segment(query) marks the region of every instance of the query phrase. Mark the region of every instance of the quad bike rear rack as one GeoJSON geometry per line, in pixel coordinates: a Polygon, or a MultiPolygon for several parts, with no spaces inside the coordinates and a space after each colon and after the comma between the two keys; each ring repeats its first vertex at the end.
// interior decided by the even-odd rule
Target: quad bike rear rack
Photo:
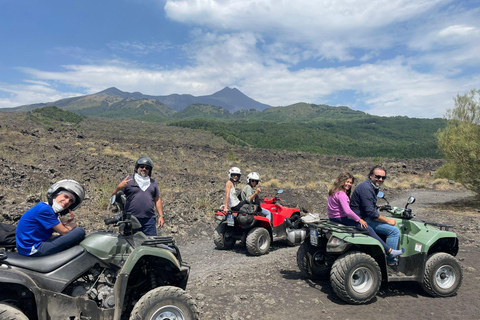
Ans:
{"type": "Polygon", "coordinates": [[[349,234],[353,237],[359,234],[368,234],[368,230],[360,230],[353,226],[348,226],[333,222],[328,219],[321,219],[317,222],[312,222],[304,223],[310,228],[315,228],[319,234],[325,234],[330,232],[345,233],[349,234]]]}

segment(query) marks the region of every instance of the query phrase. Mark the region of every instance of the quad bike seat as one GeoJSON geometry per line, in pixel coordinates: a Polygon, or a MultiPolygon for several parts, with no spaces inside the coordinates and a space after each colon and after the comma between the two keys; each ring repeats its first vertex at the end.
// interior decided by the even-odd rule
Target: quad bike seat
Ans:
{"type": "Polygon", "coordinates": [[[23,268],[42,273],[47,273],[56,269],[81,254],[85,251],[83,247],[77,245],[73,247],[55,254],[45,256],[41,257],[33,257],[20,255],[18,252],[6,252],[6,259],[0,260],[0,264],[8,265],[23,268]]]}

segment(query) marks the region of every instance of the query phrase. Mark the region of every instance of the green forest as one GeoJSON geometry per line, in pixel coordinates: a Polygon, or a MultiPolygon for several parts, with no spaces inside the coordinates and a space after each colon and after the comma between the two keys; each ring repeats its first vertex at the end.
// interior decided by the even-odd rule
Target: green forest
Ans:
{"type": "Polygon", "coordinates": [[[440,158],[437,147],[437,141],[434,135],[439,129],[445,127],[445,121],[441,119],[415,119],[403,117],[383,117],[367,116],[361,118],[348,120],[340,119],[316,119],[309,122],[289,121],[278,122],[274,121],[232,120],[190,119],[174,122],[169,124],[186,128],[206,130],[224,138],[229,143],[257,148],[280,149],[332,155],[337,154],[348,155],[356,157],[386,157],[409,158],[440,158]]]}
{"type": "Polygon", "coordinates": [[[166,125],[209,131],[232,144],[256,148],[275,149],[333,155],[346,155],[356,157],[434,158],[443,157],[438,151],[436,133],[446,127],[446,119],[423,119],[398,116],[394,117],[384,117],[371,115],[345,107],[338,107],[301,103],[283,107],[274,107],[261,111],[253,110],[243,110],[232,113],[220,107],[207,105],[194,104],[178,112],[174,111],[155,101],[122,100],[109,105],[104,101],[98,106],[68,111],[51,106],[36,109],[28,112],[29,115],[48,123],[49,119],[77,123],[90,116],[116,118],[126,118],[144,121],[162,123],[166,125]]]}

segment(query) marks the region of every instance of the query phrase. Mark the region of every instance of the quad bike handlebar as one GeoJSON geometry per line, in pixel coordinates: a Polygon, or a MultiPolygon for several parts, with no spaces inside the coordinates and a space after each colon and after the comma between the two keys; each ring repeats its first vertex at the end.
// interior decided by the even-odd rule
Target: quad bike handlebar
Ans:
{"type": "Polygon", "coordinates": [[[404,208],[392,207],[389,203],[387,199],[385,197],[384,193],[380,191],[379,193],[378,191],[377,197],[384,199],[387,203],[386,205],[382,205],[378,206],[380,212],[381,211],[385,211],[390,213],[393,217],[397,218],[408,219],[408,220],[414,218],[415,216],[412,212],[412,210],[408,208],[408,205],[414,203],[416,199],[412,196],[410,196],[404,208]]]}
{"type": "Polygon", "coordinates": [[[104,218],[104,223],[107,225],[115,224],[119,222],[119,219],[115,218],[106,218],[105,220],[104,218]]]}
{"type": "Polygon", "coordinates": [[[271,197],[265,197],[264,199],[264,203],[269,204],[274,204],[278,201],[279,201],[283,200],[279,197],[277,197],[278,194],[282,194],[283,193],[283,189],[279,189],[281,190],[278,190],[275,196],[271,197]]]}

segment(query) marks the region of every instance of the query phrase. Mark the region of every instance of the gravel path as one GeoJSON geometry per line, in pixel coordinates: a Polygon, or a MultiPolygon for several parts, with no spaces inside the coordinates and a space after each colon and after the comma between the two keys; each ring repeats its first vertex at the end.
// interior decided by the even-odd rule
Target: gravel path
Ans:
{"type": "MultiPolygon", "coordinates": [[[[473,227],[472,231],[462,235],[456,230],[460,240],[460,251],[457,257],[462,263],[464,270],[464,282],[458,294],[449,298],[432,298],[425,293],[419,284],[410,282],[384,283],[378,295],[369,304],[358,306],[348,305],[336,297],[328,281],[310,281],[301,274],[296,264],[296,254],[299,247],[289,247],[283,244],[274,243],[268,254],[257,257],[248,255],[245,247],[237,243],[233,250],[216,250],[212,240],[205,237],[197,240],[179,244],[185,261],[191,265],[191,275],[187,289],[196,299],[202,311],[202,319],[234,320],[249,319],[312,319],[316,318],[335,319],[385,319],[387,316],[392,319],[409,318],[414,315],[416,319],[480,319],[480,304],[477,299],[480,292],[480,273],[475,269],[480,262],[480,247],[475,242],[479,225],[479,216],[470,221],[469,226],[473,227]]],[[[417,215],[417,219],[422,219],[451,224],[461,223],[464,218],[461,214],[450,217],[437,217],[431,206],[470,196],[461,192],[415,191],[401,194],[390,200],[392,206],[404,206],[409,195],[416,196],[416,202],[410,206],[417,215]]]]}

